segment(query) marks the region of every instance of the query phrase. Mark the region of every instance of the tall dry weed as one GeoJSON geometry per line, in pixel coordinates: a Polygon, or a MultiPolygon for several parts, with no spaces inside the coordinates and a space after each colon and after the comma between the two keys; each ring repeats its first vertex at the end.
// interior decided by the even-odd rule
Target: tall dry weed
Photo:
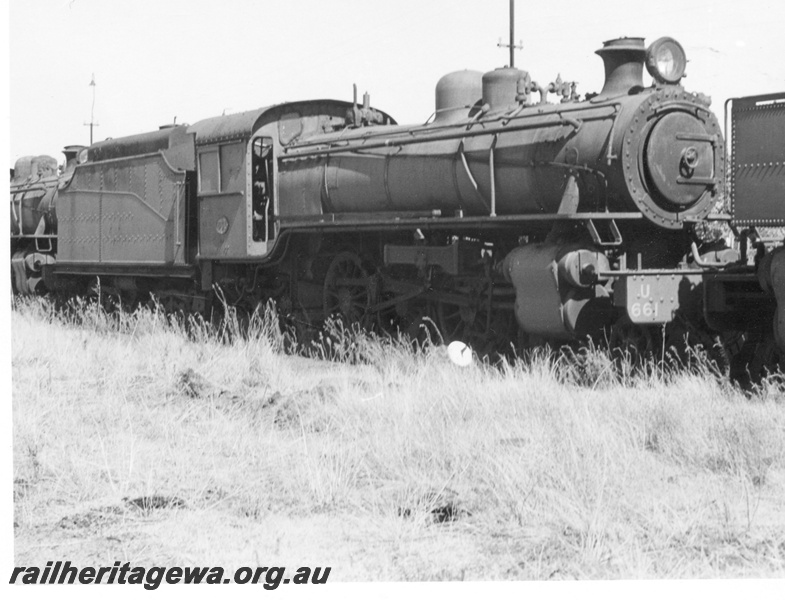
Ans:
{"type": "MultiPolygon", "coordinates": [[[[155,306],[116,316],[88,303],[61,312],[40,299],[15,300],[13,319],[15,517],[20,531],[35,531],[49,515],[76,523],[90,507],[117,506],[123,497],[181,498],[184,511],[245,527],[268,526],[273,518],[352,518],[366,544],[358,556],[375,552],[373,573],[391,578],[488,577],[582,577],[715,575],[746,572],[724,560],[721,553],[758,544],[772,557],[782,535],[769,515],[776,513],[783,471],[785,426],[782,389],[774,379],[747,396],[703,366],[682,369],[654,363],[642,369],[592,346],[569,354],[539,349],[497,362],[477,361],[463,369],[450,362],[442,345],[424,344],[413,349],[405,338],[382,337],[336,324],[325,330],[332,344],[286,356],[291,346],[272,305],[245,317],[227,309],[220,322],[171,318],[155,306]]],[[[206,549],[188,548],[189,555],[204,557],[206,549]]]]}

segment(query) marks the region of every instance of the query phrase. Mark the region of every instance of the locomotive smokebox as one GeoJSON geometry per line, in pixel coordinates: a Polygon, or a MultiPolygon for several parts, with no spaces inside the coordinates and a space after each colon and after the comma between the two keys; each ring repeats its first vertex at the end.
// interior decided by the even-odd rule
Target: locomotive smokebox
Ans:
{"type": "Polygon", "coordinates": [[[490,111],[498,111],[516,106],[521,98],[525,97],[527,85],[530,80],[528,72],[514,68],[504,67],[485,73],[482,77],[482,97],[485,104],[489,105],[490,111]]]}
{"type": "Polygon", "coordinates": [[[463,70],[450,73],[442,77],[436,85],[435,98],[435,113],[434,122],[443,123],[455,122],[467,117],[470,109],[479,101],[481,101],[483,95],[482,82],[482,73],[478,71],[463,70]]]}
{"type": "Polygon", "coordinates": [[[608,97],[629,94],[633,89],[643,89],[642,75],[646,51],[644,45],[644,38],[620,38],[604,42],[603,47],[595,52],[603,59],[605,70],[605,80],[603,88],[598,97],[608,97]]]}

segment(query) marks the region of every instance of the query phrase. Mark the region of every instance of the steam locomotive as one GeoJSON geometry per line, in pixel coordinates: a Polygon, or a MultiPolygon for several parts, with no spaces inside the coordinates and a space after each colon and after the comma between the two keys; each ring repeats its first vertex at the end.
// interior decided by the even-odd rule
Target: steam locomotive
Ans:
{"type": "Polygon", "coordinates": [[[17,293],[41,293],[44,289],[86,294],[98,287],[129,305],[155,295],[167,308],[209,312],[217,291],[228,304],[251,309],[272,298],[293,323],[315,327],[332,315],[373,328],[414,333],[426,322],[436,323],[444,340],[462,339],[480,350],[490,344],[530,344],[599,338],[652,347],[657,332],[715,342],[734,338],[742,365],[773,363],[776,299],[770,247],[754,226],[783,226],[784,95],[734,100],[730,114],[734,155],[728,159],[719,121],[709,108],[710,99],[681,87],[687,57],[678,41],[663,37],[646,47],[641,37],[607,40],[597,52],[604,62],[605,80],[600,92],[579,97],[575,83],[560,80],[540,85],[527,71],[506,67],[487,72],[459,71],[443,76],[436,87],[434,116],[421,126],[402,126],[369,102],[328,100],[293,102],[68,149],[61,173],[47,156],[19,159],[11,183],[12,284],[17,293]],[[706,238],[707,224],[730,225],[737,243],[706,238]],[[730,159],[731,214],[721,213],[730,159]],[[644,65],[654,82],[643,86],[644,65]]]}

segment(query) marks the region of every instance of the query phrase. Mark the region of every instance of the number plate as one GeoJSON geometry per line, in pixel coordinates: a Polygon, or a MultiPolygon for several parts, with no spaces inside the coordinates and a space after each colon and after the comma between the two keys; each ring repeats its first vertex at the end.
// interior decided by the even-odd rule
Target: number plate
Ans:
{"type": "Polygon", "coordinates": [[[675,312],[686,304],[694,304],[696,296],[696,289],[701,281],[700,275],[669,275],[648,274],[646,275],[632,275],[620,277],[614,287],[614,305],[625,307],[631,322],[638,324],[658,324],[667,323],[673,320],[675,312]]]}

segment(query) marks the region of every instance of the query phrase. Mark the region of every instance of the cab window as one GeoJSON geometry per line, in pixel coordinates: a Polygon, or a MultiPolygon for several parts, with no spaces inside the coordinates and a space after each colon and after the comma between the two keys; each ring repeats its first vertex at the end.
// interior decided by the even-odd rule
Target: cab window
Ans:
{"type": "Polygon", "coordinates": [[[200,193],[234,192],[241,191],[244,185],[243,176],[243,165],[245,157],[245,147],[243,143],[224,144],[217,147],[202,151],[199,155],[199,189],[200,193]]]}
{"type": "Polygon", "coordinates": [[[282,116],[279,121],[279,140],[282,145],[286,145],[298,138],[301,134],[303,130],[303,126],[300,113],[296,112],[292,112],[282,116]]]}
{"type": "Polygon", "coordinates": [[[245,144],[241,143],[234,143],[219,146],[220,162],[220,188],[221,192],[241,191],[244,183],[242,178],[243,168],[243,164],[245,157],[245,144]]]}
{"type": "Polygon", "coordinates": [[[220,183],[219,178],[219,162],[217,150],[203,152],[199,154],[199,191],[203,193],[214,192],[218,192],[220,183]]]}

